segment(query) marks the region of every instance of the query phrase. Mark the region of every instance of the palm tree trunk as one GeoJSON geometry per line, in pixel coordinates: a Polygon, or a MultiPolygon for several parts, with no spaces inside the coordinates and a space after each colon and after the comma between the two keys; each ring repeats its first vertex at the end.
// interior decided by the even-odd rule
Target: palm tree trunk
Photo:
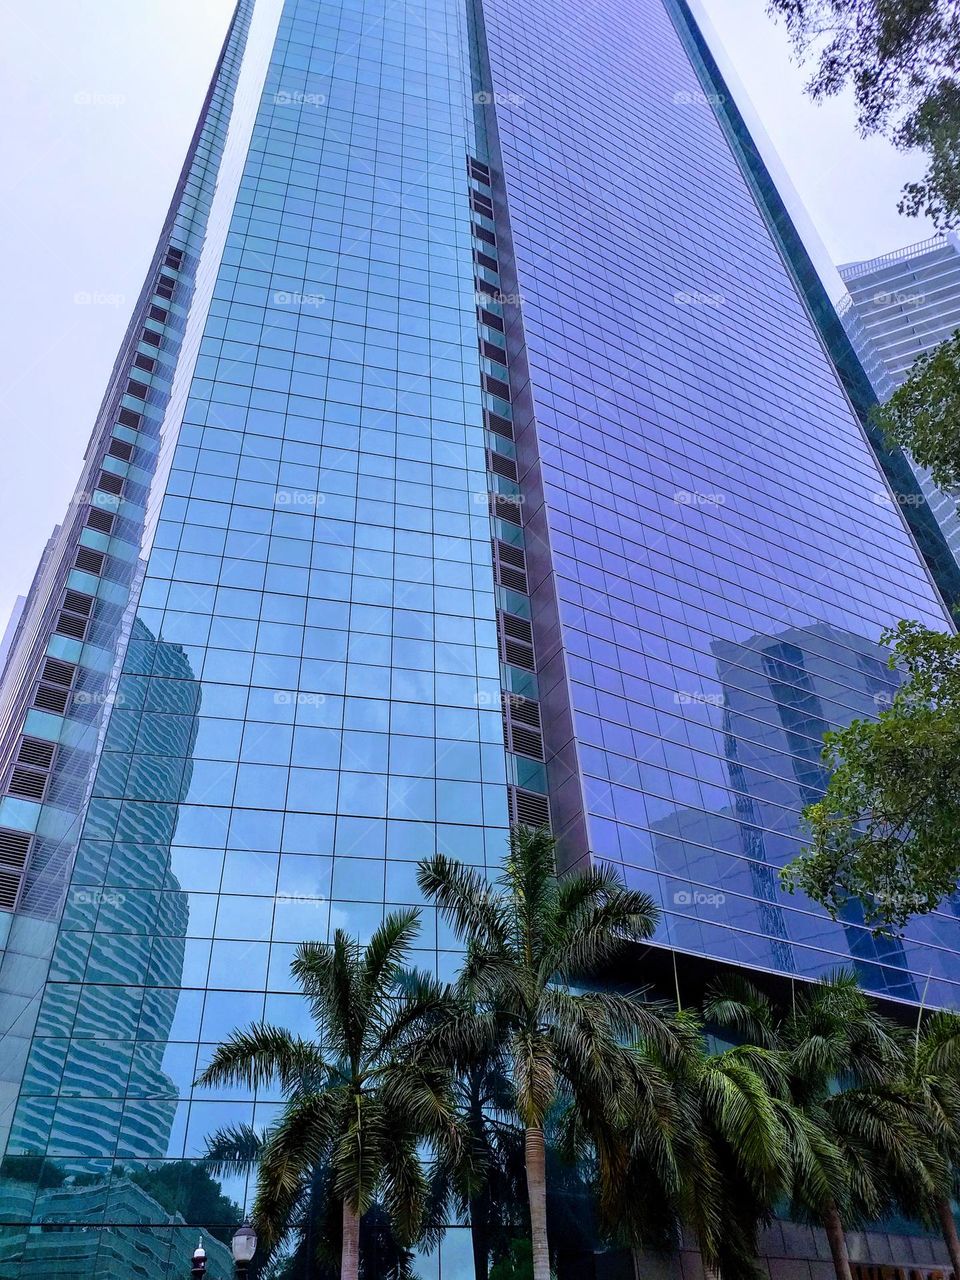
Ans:
{"type": "Polygon", "coordinates": [[[342,1241],[341,1264],[341,1280],[358,1280],[359,1268],[359,1240],[360,1218],[345,1199],[342,1208],[342,1241]]]}
{"type": "Polygon", "coordinates": [[[550,1268],[546,1216],[545,1143],[543,1129],[528,1127],[525,1131],[525,1159],[531,1226],[531,1236],[533,1260],[533,1280],[550,1280],[550,1268]]]}
{"type": "Polygon", "coordinates": [[[837,1280],[852,1280],[852,1275],[843,1225],[838,1211],[835,1204],[831,1204],[825,1215],[823,1224],[830,1248],[837,1280]]]}
{"type": "Polygon", "coordinates": [[[960,1280],[960,1241],[951,1203],[946,1197],[937,1201],[937,1211],[944,1240],[947,1246],[953,1270],[954,1280],[960,1280]]]}
{"type": "MultiPolygon", "coordinates": [[[[470,1224],[475,1280],[488,1280],[489,1270],[489,1229],[490,1219],[489,1194],[482,1192],[470,1199],[470,1224]]],[[[955,1280],[960,1280],[959,1272],[955,1280]]]]}

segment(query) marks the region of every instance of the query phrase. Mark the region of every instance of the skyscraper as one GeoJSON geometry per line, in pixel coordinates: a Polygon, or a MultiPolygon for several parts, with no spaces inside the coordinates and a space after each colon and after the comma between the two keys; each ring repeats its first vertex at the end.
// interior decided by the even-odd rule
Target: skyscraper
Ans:
{"type": "MultiPolygon", "coordinates": [[[[856,919],[835,926],[808,902],[781,894],[774,870],[799,847],[799,810],[823,783],[817,760],[823,729],[863,714],[892,686],[876,644],[882,626],[907,616],[947,628],[958,572],[934,523],[903,460],[875,452],[858,418],[864,380],[693,17],[680,0],[285,0],[241,0],[158,251],[96,426],[78,495],[39,572],[10,654],[3,690],[1,840],[10,922],[0,981],[3,1178],[18,1186],[0,1276],[19,1279],[32,1265],[24,1241],[52,1198],[102,1233],[103,1250],[83,1253],[90,1275],[110,1275],[118,1237],[149,1240],[149,1277],[181,1275],[193,1226],[223,1225],[246,1204],[245,1174],[215,1180],[203,1159],[211,1133],[227,1125],[268,1123],[276,1098],[195,1090],[196,1071],[232,1026],[263,1017],[299,1029],[304,1015],[287,973],[294,944],[341,926],[366,938],[388,905],[418,903],[416,860],[439,849],[493,870],[512,821],[553,824],[565,868],[605,859],[662,904],[659,950],[804,979],[856,960],[866,984],[889,998],[956,1004],[958,924],[949,912],[926,919],[899,948],[878,949],[856,919]],[[118,1181],[124,1195],[51,1195],[68,1179],[85,1188],[118,1181]]],[[[457,964],[452,936],[426,907],[417,959],[445,974],[457,964]]],[[[440,1280],[468,1274],[469,1243],[457,1225],[422,1271],[440,1280]]]]}
{"type": "MultiPolygon", "coordinates": [[[[881,256],[840,266],[839,273],[849,288],[838,309],[847,333],[880,401],[886,400],[906,377],[915,361],[952,336],[960,326],[960,240],[955,232],[948,232],[881,256]]],[[[939,490],[925,468],[913,464],[924,494],[954,554],[960,558],[960,526],[956,497],[939,490]]]]}

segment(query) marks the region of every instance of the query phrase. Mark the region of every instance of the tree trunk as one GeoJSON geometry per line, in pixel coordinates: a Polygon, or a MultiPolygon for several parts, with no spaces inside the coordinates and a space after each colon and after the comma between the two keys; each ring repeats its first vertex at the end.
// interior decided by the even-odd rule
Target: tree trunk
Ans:
{"type": "MultiPolygon", "coordinates": [[[[483,1191],[470,1199],[469,1209],[475,1280],[488,1280],[490,1247],[489,1238],[490,1214],[489,1195],[483,1191]]],[[[960,1274],[954,1279],[960,1280],[960,1274]]]]}
{"type": "Polygon", "coordinates": [[[950,1199],[945,1198],[937,1201],[937,1211],[944,1240],[947,1246],[953,1270],[954,1280],[960,1280],[960,1241],[950,1199]]]}
{"type": "Polygon", "coordinates": [[[843,1225],[838,1211],[835,1205],[831,1204],[825,1215],[823,1223],[830,1248],[837,1280],[852,1280],[852,1275],[843,1225]]]}
{"type": "Polygon", "coordinates": [[[342,1241],[341,1264],[341,1280],[358,1280],[359,1268],[359,1239],[360,1219],[345,1199],[342,1208],[342,1241]]]}
{"type": "Polygon", "coordinates": [[[531,1236],[533,1259],[533,1280],[550,1280],[550,1266],[546,1219],[545,1142],[543,1130],[538,1128],[527,1128],[525,1132],[525,1159],[531,1226],[531,1236]]]}

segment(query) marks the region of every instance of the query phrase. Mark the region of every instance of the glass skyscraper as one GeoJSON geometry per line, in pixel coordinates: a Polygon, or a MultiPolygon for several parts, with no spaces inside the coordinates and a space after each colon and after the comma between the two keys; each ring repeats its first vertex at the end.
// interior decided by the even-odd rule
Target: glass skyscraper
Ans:
{"type": "MultiPolygon", "coordinates": [[[[214,1275],[230,1274],[226,1243],[249,1205],[248,1177],[203,1162],[211,1134],[227,1126],[269,1123],[278,1099],[192,1086],[214,1045],[237,1025],[260,1019],[306,1028],[287,970],[295,945],[341,926],[365,939],[391,905],[417,903],[416,861],[439,849],[493,871],[512,822],[553,825],[565,868],[605,859],[662,905],[659,950],[804,979],[853,962],[867,987],[891,999],[957,1005],[960,926],[949,906],[919,923],[902,943],[877,942],[854,915],[840,923],[778,889],[777,868],[800,847],[799,810],[822,790],[822,732],[878,710],[894,688],[878,634],[902,616],[949,628],[958,570],[904,460],[882,452],[862,424],[870,391],[691,13],[677,0],[240,0],[157,252],[102,405],[75,500],[48,547],[11,643],[0,696],[0,941],[0,1275],[181,1276],[202,1226],[214,1275]]],[[[427,1280],[472,1275],[467,1230],[456,1226],[417,1270],[427,1280]]],[[[455,941],[427,907],[416,960],[446,975],[456,968],[455,941]]]]}

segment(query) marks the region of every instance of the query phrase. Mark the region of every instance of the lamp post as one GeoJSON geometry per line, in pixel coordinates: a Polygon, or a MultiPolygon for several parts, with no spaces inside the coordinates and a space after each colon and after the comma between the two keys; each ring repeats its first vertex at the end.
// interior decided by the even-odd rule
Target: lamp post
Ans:
{"type": "Polygon", "coordinates": [[[249,1222],[245,1222],[234,1235],[231,1242],[231,1248],[234,1260],[235,1270],[237,1278],[247,1276],[250,1263],[254,1256],[257,1245],[257,1238],[256,1233],[249,1222]]]}
{"type": "Polygon", "coordinates": [[[191,1276],[195,1278],[206,1277],[206,1272],[207,1256],[204,1249],[201,1235],[199,1239],[197,1249],[193,1252],[192,1261],[191,1276]]]}

